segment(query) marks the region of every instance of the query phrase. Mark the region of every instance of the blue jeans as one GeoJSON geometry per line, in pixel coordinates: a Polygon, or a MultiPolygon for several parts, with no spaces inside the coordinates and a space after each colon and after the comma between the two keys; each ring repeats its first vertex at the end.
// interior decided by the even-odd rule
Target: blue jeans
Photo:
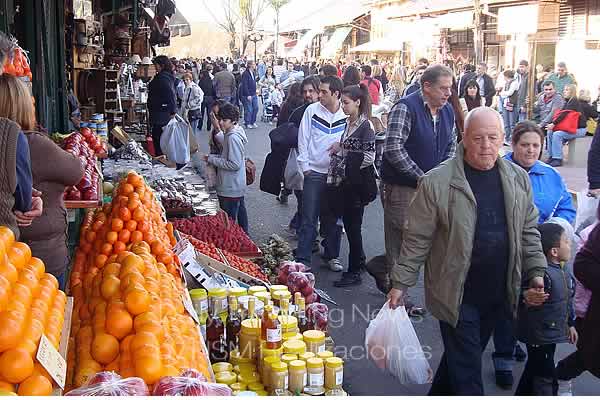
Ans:
{"type": "Polygon", "coordinates": [[[519,115],[519,111],[516,106],[511,112],[504,107],[502,114],[504,123],[505,131],[505,141],[510,142],[512,136],[512,132],[518,120],[519,115]]]}
{"type": "Polygon", "coordinates": [[[257,116],[259,104],[258,103],[258,98],[255,94],[250,101],[246,96],[241,98],[244,108],[244,121],[246,126],[251,125],[256,123],[257,116]]]}
{"type": "Polygon", "coordinates": [[[221,197],[219,195],[219,204],[221,209],[234,221],[236,221],[245,232],[248,233],[248,217],[244,199],[243,197],[239,199],[233,199],[221,197]]]}
{"type": "Polygon", "coordinates": [[[301,225],[302,215],[302,198],[303,194],[302,190],[294,190],[294,194],[296,198],[297,202],[297,210],[292,219],[290,222],[289,227],[295,231],[299,231],[301,225]]]}
{"type": "Polygon", "coordinates": [[[66,287],[66,271],[63,271],[60,275],[56,276],[59,286],[59,290],[60,290],[64,291],[66,287]]]}
{"type": "Polygon", "coordinates": [[[482,354],[486,347],[499,316],[503,315],[501,311],[502,307],[490,307],[483,309],[467,304],[461,304],[459,318],[456,328],[445,322],[440,321],[441,334],[444,345],[444,353],[432,383],[429,395],[443,395],[466,396],[470,395],[483,396],[484,392],[482,380],[482,354]]]}
{"type": "Polygon", "coordinates": [[[562,160],[563,156],[562,148],[563,144],[563,141],[568,141],[585,136],[588,128],[578,128],[575,134],[567,133],[569,132],[559,131],[554,132],[548,129],[547,134],[549,157],[555,159],[562,160]]]}
{"type": "Polygon", "coordinates": [[[493,335],[493,339],[495,351],[492,356],[494,364],[495,371],[508,371],[512,372],[514,364],[514,354],[516,343],[515,322],[511,315],[506,312],[503,318],[498,318],[493,335]]]}
{"type": "Polygon", "coordinates": [[[304,177],[304,184],[302,196],[302,206],[300,230],[298,236],[298,248],[296,254],[296,260],[307,265],[311,265],[312,253],[312,247],[317,235],[317,225],[320,217],[321,224],[325,237],[325,246],[324,258],[327,260],[339,258],[342,229],[342,222],[332,214],[327,204],[326,187],[327,174],[323,174],[312,171],[304,177]]]}
{"type": "Polygon", "coordinates": [[[527,120],[527,112],[521,112],[519,109],[518,118],[518,122],[521,122],[527,120]]]}

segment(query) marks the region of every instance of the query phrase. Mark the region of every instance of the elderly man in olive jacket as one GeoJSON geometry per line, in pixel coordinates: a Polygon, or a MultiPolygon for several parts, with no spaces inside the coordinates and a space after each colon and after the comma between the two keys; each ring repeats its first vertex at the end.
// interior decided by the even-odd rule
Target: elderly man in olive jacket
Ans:
{"type": "Polygon", "coordinates": [[[392,308],[402,305],[404,291],[417,283],[421,266],[425,265],[425,290],[427,307],[439,321],[445,351],[432,384],[430,395],[483,395],[481,357],[498,318],[507,313],[515,317],[520,294],[522,279],[538,290],[543,290],[543,276],[546,263],[537,229],[538,212],[532,200],[532,191],[527,173],[518,166],[497,156],[504,139],[504,131],[500,115],[490,108],[483,107],[473,110],[466,118],[464,140],[459,146],[455,158],[446,161],[423,177],[411,205],[399,262],[391,272],[392,288],[388,296],[392,308]]]}

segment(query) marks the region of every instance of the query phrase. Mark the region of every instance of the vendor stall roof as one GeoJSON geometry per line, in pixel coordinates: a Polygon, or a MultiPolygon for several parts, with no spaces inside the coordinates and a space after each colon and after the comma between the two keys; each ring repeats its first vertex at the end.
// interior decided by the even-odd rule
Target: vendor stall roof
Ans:
{"type": "Polygon", "coordinates": [[[336,54],[341,48],[352,28],[350,27],[341,27],[336,29],[324,46],[321,52],[321,57],[326,58],[334,58],[336,54]]]}
{"type": "Polygon", "coordinates": [[[333,27],[352,23],[353,20],[362,15],[367,13],[369,9],[359,0],[324,0],[319,7],[309,7],[303,12],[299,12],[291,7],[283,7],[281,17],[280,32],[292,32],[310,29],[328,27],[333,27]]]}
{"type": "Polygon", "coordinates": [[[176,9],[176,13],[172,16],[169,22],[169,27],[171,31],[171,36],[180,36],[182,37],[191,35],[191,26],[187,20],[180,11],[179,9],[176,9]]]}
{"type": "Polygon", "coordinates": [[[350,49],[350,51],[355,53],[360,52],[366,53],[389,52],[397,52],[402,51],[403,47],[403,42],[400,40],[387,37],[385,38],[376,39],[350,49]]]}

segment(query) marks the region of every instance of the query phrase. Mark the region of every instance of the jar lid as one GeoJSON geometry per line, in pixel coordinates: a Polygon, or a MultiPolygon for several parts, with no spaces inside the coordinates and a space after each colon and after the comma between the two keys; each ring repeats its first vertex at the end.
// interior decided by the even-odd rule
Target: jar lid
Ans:
{"type": "Polygon", "coordinates": [[[280,291],[287,291],[288,289],[286,285],[272,285],[270,288],[270,293],[273,295],[275,292],[280,291]]]}
{"type": "Polygon", "coordinates": [[[232,384],[231,383],[230,388],[234,391],[243,391],[247,389],[247,385],[243,383],[239,382],[237,382],[232,384]]]}
{"type": "Polygon", "coordinates": [[[270,349],[266,348],[266,344],[263,344],[261,348],[261,354],[263,358],[270,357],[274,356],[279,357],[283,354],[283,347],[280,347],[276,349],[270,349]]]}
{"type": "Polygon", "coordinates": [[[278,318],[281,324],[283,329],[288,330],[293,330],[297,328],[298,326],[298,322],[296,317],[287,315],[280,315],[278,318]]]}
{"type": "Polygon", "coordinates": [[[227,294],[227,289],[219,287],[215,287],[217,288],[212,288],[208,290],[208,295],[212,297],[221,296],[226,296],[227,294]]]}
{"type": "Polygon", "coordinates": [[[301,360],[294,360],[288,363],[288,367],[290,370],[297,371],[305,370],[306,368],[306,362],[301,360]]]}
{"type": "Polygon", "coordinates": [[[234,365],[244,365],[248,364],[252,365],[253,361],[252,359],[242,357],[239,351],[237,350],[233,350],[230,354],[230,363],[234,365]]]}
{"type": "Polygon", "coordinates": [[[189,291],[190,297],[193,299],[202,299],[207,297],[207,292],[206,290],[201,288],[196,288],[198,289],[193,289],[189,291]]]}
{"type": "Polygon", "coordinates": [[[270,293],[266,291],[262,291],[255,294],[255,297],[260,300],[264,303],[266,304],[271,298],[271,294],[270,293]]]}
{"type": "Polygon", "coordinates": [[[288,368],[287,364],[283,362],[277,362],[273,364],[271,364],[271,370],[275,372],[287,372],[288,368]]]}
{"type": "Polygon", "coordinates": [[[324,332],[316,330],[309,330],[304,332],[303,337],[305,342],[316,343],[314,342],[319,342],[325,340],[325,336],[324,332]]]}
{"type": "Polygon", "coordinates": [[[334,357],[334,356],[333,352],[329,351],[322,351],[317,354],[317,357],[326,360],[330,358],[334,357]]]}
{"type": "Polygon", "coordinates": [[[281,361],[287,363],[297,360],[297,355],[295,354],[283,354],[281,358],[281,361]]]}
{"type": "Polygon", "coordinates": [[[229,291],[229,296],[231,296],[238,297],[247,295],[247,291],[245,288],[241,287],[236,287],[238,288],[230,288],[229,291]]]}
{"type": "Polygon", "coordinates": [[[283,343],[283,352],[287,354],[293,354],[297,355],[302,354],[306,352],[306,345],[304,342],[296,340],[290,340],[283,343]]]}
{"type": "Polygon", "coordinates": [[[237,378],[239,383],[240,382],[246,384],[246,385],[251,383],[260,382],[260,376],[257,372],[253,371],[241,371],[237,378]]]}
{"type": "Polygon", "coordinates": [[[306,361],[306,363],[308,368],[322,368],[324,364],[323,361],[323,359],[317,358],[312,358],[306,361]]]}
{"type": "Polygon", "coordinates": [[[236,374],[232,373],[233,372],[225,371],[227,372],[222,372],[215,374],[215,379],[217,383],[226,384],[226,385],[230,385],[236,382],[237,378],[236,374]]]}
{"type": "Polygon", "coordinates": [[[280,357],[278,356],[271,356],[263,358],[263,361],[265,365],[272,365],[272,364],[280,362],[280,357]]]}
{"type": "Polygon", "coordinates": [[[291,331],[293,332],[287,332],[283,334],[283,338],[284,342],[287,341],[292,340],[296,340],[303,341],[304,339],[302,334],[295,332],[291,331]]]}
{"type": "Polygon", "coordinates": [[[242,333],[248,334],[251,335],[259,335],[261,327],[260,326],[260,321],[257,319],[247,319],[243,321],[242,320],[241,329],[242,333]]]}
{"type": "Polygon", "coordinates": [[[317,356],[313,353],[311,352],[308,352],[301,354],[299,357],[300,360],[306,361],[312,358],[314,358],[317,356]]]}
{"type": "Polygon", "coordinates": [[[280,290],[282,291],[278,291],[272,292],[272,297],[274,300],[278,300],[286,298],[289,299],[291,298],[291,293],[287,290],[280,290]]]}
{"type": "Polygon", "coordinates": [[[253,364],[239,364],[241,365],[236,365],[232,371],[238,374],[245,373],[249,373],[256,372],[257,370],[256,366],[253,364]]]}
{"type": "Polygon", "coordinates": [[[248,386],[247,386],[249,390],[256,392],[264,390],[264,386],[262,383],[258,382],[255,382],[248,384],[248,386]]]}
{"type": "Polygon", "coordinates": [[[267,291],[267,288],[263,286],[251,286],[253,287],[249,287],[248,292],[249,295],[255,295],[256,293],[263,292],[267,291]]]}
{"type": "Polygon", "coordinates": [[[226,372],[229,371],[229,372],[233,370],[233,365],[229,363],[225,362],[218,362],[213,364],[212,365],[212,366],[214,373],[226,372]]]}
{"type": "Polygon", "coordinates": [[[343,361],[341,358],[337,357],[330,357],[325,360],[325,365],[328,367],[335,368],[342,367],[344,362],[343,361]]]}

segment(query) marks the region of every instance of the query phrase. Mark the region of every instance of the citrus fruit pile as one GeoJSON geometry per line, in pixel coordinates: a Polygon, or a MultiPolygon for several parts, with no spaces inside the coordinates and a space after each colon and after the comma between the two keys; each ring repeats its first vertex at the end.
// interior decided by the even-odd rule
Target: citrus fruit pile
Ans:
{"type": "Polygon", "coordinates": [[[46,336],[53,346],[58,349],[64,321],[65,307],[67,299],[64,292],[58,290],[58,282],[54,276],[45,272],[44,262],[32,256],[30,248],[24,243],[16,242],[13,232],[5,226],[0,226],[0,390],[29,396],[50,395],[53,388],[53,380],[47,372],[35,359],[42,334],[46,336]]]}
{"type": "Polygon", "coordinates": [[[140,377],[150,386],[164,376],[178,376],[182,370],[189,368],[197,369],[210,378],[206,357],[202,350],[199,330],[185,310],[182,301],[182,294],[185,290],[172,248],[175,243],[172,227],[162,219],[160,207],[142,177],[133,172],[119,183],[113,202],[84,220],[81,231],[80,245],[76,253],[70,281],[71,292],[74,298],[74,313],[68,357],[67,385],[71,388],[81,387],[92,376],[101,371],[114,371],[124,377],[140,377]]]}

